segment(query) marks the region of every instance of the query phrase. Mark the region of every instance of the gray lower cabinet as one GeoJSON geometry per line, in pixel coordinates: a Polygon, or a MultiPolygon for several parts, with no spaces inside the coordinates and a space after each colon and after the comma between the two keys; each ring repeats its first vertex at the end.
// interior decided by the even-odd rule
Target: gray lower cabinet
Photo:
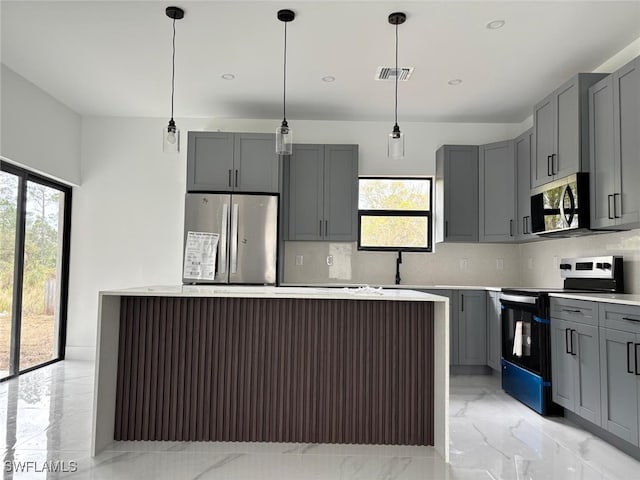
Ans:
{"type": "Polygon", "coordinates": [[[487,292],[486,307],[486,321],[487,329],[486,336],[487,340],[486,344],[487,354],[487,365],[497,371],[501,371],[501,315],[500,292],[492,291],[487,292]]]}
{"type": "Polygon", "coordinates": [[[450,354],[450,365],[456,365],[459,363],[458,358],[459,358],[458,351],[458,309],[457,305],[458,301],[457,291],[448,289],[422,289],[420,291],[449,298],[449,311],[450,315],[449,322],[449,340],[450,346],[449,350],[450,354]]]}
{"type": "Polygon", "coordinates": [[[594,302],[564,299],[552,299],[550,303],[551,313],[552,389],[553,401],[597,425],[601,426],[601,408],[600,347],[598,325],[598,304],[594,302]]]}
{"type": "Polygon", "coordinates": [[[292,156],[284,162],[288,171],[288,230],[287,239],[297,241],[311,240],[322,241],[357,241],[358,149],[357,145],[318,145],[294,144],[292,156]]]}
{"type": "Polygon", "coordinates": [[[589,88],[590,191],[591,201],[591,227],[607,229],[628,229],[640,226],[640,191],[637,187],[640,180],[640,57],[639,57],[589,88]]]}
{"type": "Polygon", "coordinates": [[[279,159],[275,152],[275,139],[273,134],[214,132],[188,132],[187,161],[187,192],[201,192],[206,191],[279,193],[279,159]]]}
{"type": "Polygon", "coordinates": [[[486,291],[466,290],[459,290],[457,295],[458,305],[458,326],[457,330],[458,336],[457,341],[458,345],[457,352],[459,365],[487,365],[487,335],[486,304],[487,296],[486,291]]]}
{"type": "MultiPolygon", "coordinates": [[[[422,289],[423,292],[449,297],[450,303],[450,366],[487,366],[487,291],[480,290],[422,289]]],[[[498,369],[500,367],[492,367],[498,369]]]]}
{"type": "Polygon", "coordinates": [[[606,76],[606,74],[586,73],[578,73],[534,106],[533,119],[534,125],[532,165],[531,170],[531,186],[536,187],[577,172],[588,171],[589,165],[589,132],[588,125],[589,115],[588,88],[595,83],[606,76]]]}
{"type": "Polygon", "coordinates": [[[516,179],[516,221],[515,232],[517,241],[527,241],[537,237],[531,233],[531,158],[533,129],[529,129],[514,140],[515,147],[516,179]]]}
{"type": "Polygon", "coordinates": [[[516,221],[516,185],[515,144],[513,140],[479,146],[479,242],[510,242],[515,240],[517,226],[516,221]]]}
{"type": "Polygon", "coordinates": [[[639,447],[640,377],[640,308],[636,307],[602,303],[600,307],[600,357],[602,412],[602,427],[618,437],[634,445],[639,447]]]}
{"type": "Polygon", "coordinates": [[[435,211],[435,236],[436,242],[478,242],[478,147],[466,145],[446,145],[439,148],[436,153],[435,211]]]}

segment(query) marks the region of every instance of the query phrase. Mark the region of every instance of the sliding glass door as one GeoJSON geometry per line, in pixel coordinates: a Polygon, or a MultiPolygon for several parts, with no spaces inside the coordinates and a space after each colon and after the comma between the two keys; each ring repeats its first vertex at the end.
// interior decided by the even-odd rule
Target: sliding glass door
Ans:
{"type": "Polygon", "coordinates": [[[0,170],[0,379],[8,376],[11,359],[12,327],[12,320],[14,285],[14,262],[15,252],[19,177],[0,170]]]}
{"type": "Polygon", "coordinates": [[[69,187],[16,167],[2,162],[0,168],[0,380],[64,357],[68,273],[69,227],[71,192],[69,187]]]}

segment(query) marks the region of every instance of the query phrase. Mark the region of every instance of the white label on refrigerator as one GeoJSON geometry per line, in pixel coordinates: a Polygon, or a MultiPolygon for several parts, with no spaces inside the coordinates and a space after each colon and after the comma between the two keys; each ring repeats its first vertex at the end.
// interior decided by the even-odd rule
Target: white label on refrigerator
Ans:
{"type": "Polygon", "coordinates": [[[183,277],[186,279],[201,280],[214,280],[217,249],[220,234],[217,233],[201,232],[196,232],[188,231],[186,240],[183,277]]]}

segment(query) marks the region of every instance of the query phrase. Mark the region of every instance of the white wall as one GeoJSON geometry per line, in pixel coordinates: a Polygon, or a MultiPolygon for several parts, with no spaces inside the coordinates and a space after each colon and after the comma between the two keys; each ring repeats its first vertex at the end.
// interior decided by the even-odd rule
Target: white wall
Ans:
{"type": "Polygon", "coordinates": [[[2,64],[0,73],[1,77],[0,134],[0,155],[9,161],[73,185],[80,185],[80,151],[81,121],[80,116],[24,78],[2,64]]]}
{"type": "MultiPolygon", "coordinates": [[[[186,130],[209,130],[273,132],[280,120],[238,120],[194,119],[177,121],[182,133],[183,148],[179,155],[162,154],[161,133],[167,119],[82,118],[82,185],[74,191],[67,353],[69,358],[93,356],[95,345],[98,290],[153,284],[180,284],[184,195],[186,182],[186,130]]],[[[518,125],[428,124],[400,124],[406,133],[407,155],[403,161],[391,163],[386,156],[386,135],[392,125],[388,122],[336,122],[290,121],[297,143],[356,143],[360,145],[360,172],[364,174],[394,174],[417,175],[433,174],[435,170],[434,150],[443,143],[485,143],[515,136],[518,125]]],[[[430,257],[420,254],[406,255],[402,277],[417,283],[454,283],[455,274],[436,276],[448,264],[458,264],[458,258],[464,254],[468,259],[469,282],[481,283],[482,262],[498,254],[505,259],[505,270],[512,273],[501,278],[516,278],[512,256],[517,247],[446,246],[430,257]]],[[[366,257],[356,255],[354,279],[365,282],[394,283],[386,265],[396,266],[391,255],[370,253],[366,257]],[[378,273],[368,269],[368,265],[378,265],[378,273]]],[[[319,251],[330,246],[307,244],[319,251]]]]}

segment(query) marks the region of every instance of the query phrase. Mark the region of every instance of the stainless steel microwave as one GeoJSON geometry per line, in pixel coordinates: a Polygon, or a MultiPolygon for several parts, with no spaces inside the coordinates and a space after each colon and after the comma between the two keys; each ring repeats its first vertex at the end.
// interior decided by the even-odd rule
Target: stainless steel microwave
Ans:
{"type": "Polygon", "coordinates": [[[541,186],[531,191],[531,225],[532,233],[539,234],[558,234],[567,236],[589,232],[589,179],[587,173],[578,173],[541,186]]]}

